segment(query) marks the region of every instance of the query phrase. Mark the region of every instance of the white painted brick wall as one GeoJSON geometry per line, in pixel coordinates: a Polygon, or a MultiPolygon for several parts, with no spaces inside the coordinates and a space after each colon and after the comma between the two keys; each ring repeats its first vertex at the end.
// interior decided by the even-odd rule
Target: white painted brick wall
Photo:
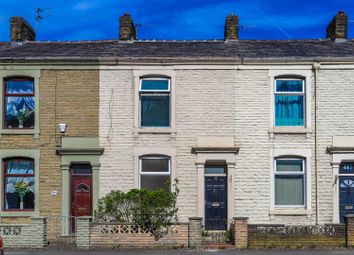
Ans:
{"type": "Polygon", "coordinates": [[[134,119],[133,110],[134,98],[133,79],[132,72],[124,71],[102,70],[100,74],[101,78],[100,85],[100,146],[106,149],[101,158],[100,179],[100,195],[104,195],[114,188],[126,191],[134,187],[134,173],[133,150],[134,146],[149,147],[174,147],[177,151],[176,159],[177,169],[173,169],[179,181],[180,194],[178,204],[181,221],[187,221],[189,216],[197,216],[197,175],[195,161],[195,155],[191,154],[191,148],[197,145],[197,136],[233,136],[234,119],[233,119],[234,71],[187,70],[176,71],[176,97],[176,137],[164,134],[141,134],[135,138],[133,134],[133,123],[134,119]],[[113,88],[114,96],[111,140],[107,139],[110,128],[109,107],[113,88]]]}
{"type": "Polygon", "coordinates": [[[271,192],[272,192],[270,180],[272,176],[272,172],[270,160],[270,153],[272,148],[299,148],[304,149],[313,146],[313,138],[307,138],[304,134],[297,135],[275,134],[273,139],[268,133],[270,126],[271,111],[273,106],[270,104],[271,96],[271,81],[267,70],[241,70],[236,73],[235,89],[236,93],[235,98],[234,114],[235,122],[235,134],[237,145],[240,149],[236,162],[236,174],[235,178],[236,182],[235,203],[236,216],[240,216],[249,217],[251,223],[276,223],[283,224],[308,223],[305,216],[275,216],[274,220],[270,221],[269,213],[271,200],[271,192]]]}
{"type": "Polygon", "coordinates": [[[100,141],[100,146],[106,150],[101,157],[100,182],[100,195],[104,195],[112,190],[118,190],[127,191],[133,187],[134,179],[133,164],[132,149],[134,144],[133,131],[133,124],[134,120],[133,109],[133,97],[134,93],[132,73],[129,71],[100,71],[100,119],[99,123],[100,141]]]}
{"type": "Polygon", "coordinates": [[[318,78],[319,82],[318,97],[320,98],[318,106],[318,133],[319,175],[320,188],[319,192],[320,196],[320,213],[322,221],[326,223],[332,221],[333,208],[332,207],[332,165],[331,167],[332,155],[326,154],[326,147],[332,145],[332,137],[342,135],[354,136],[354,105],[353,101],[354,97],[354,69],[349,69],[347,70],[320,70],[318,78]]]}
{"type": "MultiPolygon", "coordinates": [[[[113,189],[128,190],[134,187],[134,175],[133,148],[137,146],[146,147],[174,147],[177,151],[175,173],[180,182],[179,211],[181,221],[186,221],[188,217],[197,215],[197,175],[195,163],[195,155],[191,154],[191,148],[197,145],[197,136],[233,136],[240,150],[236,162],[235,187],[235,216],[250,217],[250,223],[278,223],[295,224],[299,223],[314,224],[316,219],[315,189],[314,134],[307,136],[302,134],[294,135],[275,134],[271,139],[268,133],[270,125],[271,99],[270,78],[267,70],[176,70],[176,92],[176,127],[177,133],[175,137],[164,134],[140,134],[135,138],[133,134],[134,112],[134,85],[133,72],[128,70],[100,70],[100,146],[106,149],[101,158],[100,181],[100,195],[104,195],[113,189]],[[309,220],[304,216],[276,216],[272,222],[269,216],[271,190],[270,183],[271,176],[270,157],[270,149],[279,147],[303,149],[310,148],[312,152],[311,164],[312,190],[312,216],[309,220]],[[112,118],[108,115],[111,111],[112,118]]],[[[331,145],[333,135],[354,135],[354,89],[351,89],[354,77],[353,70],[337,71],[320,71],[318,88],[319,106],[319,167],[320,223],[332,223],[332,179],[331,156],[325,153],[326,147],[331,145]]],[[[314,83],[312,79],[310,99],[312,103],[312,130],[314,127],[314,83]]]]}

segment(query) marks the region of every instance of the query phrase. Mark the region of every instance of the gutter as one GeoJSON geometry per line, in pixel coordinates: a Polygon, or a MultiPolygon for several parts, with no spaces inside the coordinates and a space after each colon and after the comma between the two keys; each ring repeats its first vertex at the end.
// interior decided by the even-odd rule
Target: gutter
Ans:
{"type": "Polygon", "coordinates": [[[195,64],[232,65],[238,64],[247,65],[259,65],[270,64],[274,65],[289,64],[299,65],[303,64],[305,65],[317,63],[326,64],[354,64],[354,57],[288,57],[278,58],[274,57],[264,58],[227,57],[192,57],[194,56],[186,57],[71,57],[73,56],[65,57],[61,56],[59,57],[28,57],[24,58],[0,57],[0,64],[23,64],[27,63],[38,64],[48,63],[59,64],[80,64],[84,65],[88,64],[105,65],[191,65],[195,64]]]}

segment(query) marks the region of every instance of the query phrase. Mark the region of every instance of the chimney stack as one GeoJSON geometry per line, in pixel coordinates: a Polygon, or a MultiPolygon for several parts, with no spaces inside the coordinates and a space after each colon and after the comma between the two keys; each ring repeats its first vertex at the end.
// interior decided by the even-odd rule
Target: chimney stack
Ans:
{"type": "Polygon", "coordinates": [[[34,30],[28,22],[22,17],[11,17],[10,20],[10,34],[11,42],[17,42],[34,41],[35,39],[35,32],[34,30]]]}
{"type": "Polygon", "coordinates": [[[234,15],[235,14],[231,14],[226,17],[224,32],[224,40],[238,40],[238,16],[234,15]]]}
{"type": "Polygon", "coordinates": [[[343,12],[345,11],[339,11],[332,20],[329,24],[327,28],[326,33],[327,38],[329,38],[334,41],[345,41],[347,40],[348,20],[348,16],[343,12]]]}
{"type": "Polygon", "coordinates": [[[124,15],[120,17],[120,21],[119,38],[121,40],[125,40],[123,41],[132,40],[136,40],[136,31],[135,26],[131,17],[129,14],[124,14],[124,15]]]}

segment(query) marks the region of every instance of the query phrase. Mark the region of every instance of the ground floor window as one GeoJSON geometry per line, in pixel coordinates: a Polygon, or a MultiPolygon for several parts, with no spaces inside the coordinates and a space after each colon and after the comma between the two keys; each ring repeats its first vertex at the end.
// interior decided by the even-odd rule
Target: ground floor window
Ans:
{"type": "Polygon", "coordinates": [[[305,160],[300,158],[277,158],[275,161],[275,206],[305,206],[305,160]]]}
{"type": "Polygon", "coordinates": [[[140,159],[140,188],[145,188],[156,189],[161,188],[165,189],[170,190],[171,182],[171,176],[170,157],[164,156],[141,156],[140,159]]]}
{"type": "Polygon", "coordinates": [[[26,210],[33,211],[34,209],[35,188],[34,169],[34,160],[26,158],[11,158],[3,160],[4,170],[4,192],[5,196],[4,201],[4,210],[26,210]]]}

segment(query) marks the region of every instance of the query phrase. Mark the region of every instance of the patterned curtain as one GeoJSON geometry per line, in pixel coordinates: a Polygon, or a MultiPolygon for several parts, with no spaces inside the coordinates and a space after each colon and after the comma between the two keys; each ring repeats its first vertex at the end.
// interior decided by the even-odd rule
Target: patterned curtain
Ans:
{"type": "Polygon", "coordinates": [[[34,195],[35,191],[34,174],[34,170],[33,161],[25,160],[10,160],[6,162],[6,166],[5,188],[6,198],[5,205],[6,209],[20,209],[20,201],[18,193],[16,191],[16,184],[23,182],[28,184],[29,192],[25,195],[24,200],[24,209],[33,209],[34,205],[34,195]],[[28,175],[20,177],[15,175],[28,175]]]}
{"type": "Polygon", "coordinates": [[[10,120],[16,118],[15,111],[15,110],[18,111],[24,108],[28,110],[33,112],[35,109],[35,104],[34,97],[21,97],[9,96],[5,98],[6,102],[6,120],[10,120]]]}

